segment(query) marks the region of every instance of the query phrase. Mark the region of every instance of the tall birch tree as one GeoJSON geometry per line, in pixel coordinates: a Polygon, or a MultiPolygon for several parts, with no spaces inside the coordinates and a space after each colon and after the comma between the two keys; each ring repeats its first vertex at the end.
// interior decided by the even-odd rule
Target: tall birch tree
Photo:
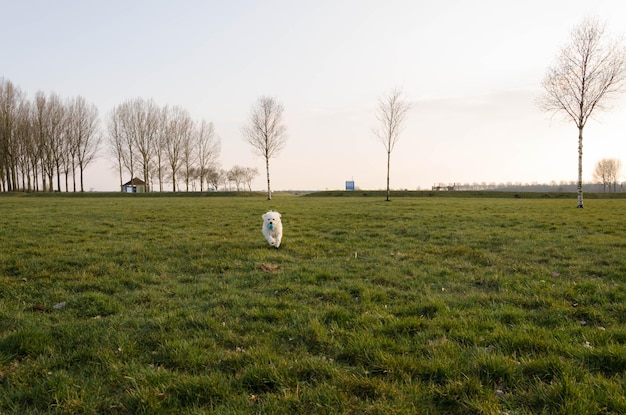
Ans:
{"type": "Polygon", "coordinates": [[[578,130],[578,155],[577,208],[583,208],[583,130],[593,113],[605,109],[608,100],[624,90],[626,75],[626,50],[622,44],[606,35],[605,26],[594,18],[588,17],[572,30],[570,42],[561,49],[553,66],[549,67],[542,83],[544,94],[539,100],[540,107],[545,111],[563,114],[574,122],[578,130]]]}

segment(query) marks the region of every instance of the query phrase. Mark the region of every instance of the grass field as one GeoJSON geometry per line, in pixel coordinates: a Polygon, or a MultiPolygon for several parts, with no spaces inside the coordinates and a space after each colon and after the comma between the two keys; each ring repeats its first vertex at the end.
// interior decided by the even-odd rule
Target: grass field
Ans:
{"type": "Polygon", "coordinates": [[[312,197],[281,195],[268,202],[263,196],[241,197],[0,197],[0,414],[169,414],[626,414],[626,200],[586,199],[585,209],[575,209],[575,199],[398,197],[389,202],[377,197],[312,197]],[[282,212],[285,235],[280,250],[269,247],[261,235],[261,214],[272,207],[282,212]]]}

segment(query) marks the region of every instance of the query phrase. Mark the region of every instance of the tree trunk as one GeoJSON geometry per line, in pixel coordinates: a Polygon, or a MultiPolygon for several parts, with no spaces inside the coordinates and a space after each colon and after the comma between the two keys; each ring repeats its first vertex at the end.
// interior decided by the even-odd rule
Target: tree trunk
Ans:
{"type": "Polygon", "coordinates": [[[577,196],[578,204],[577,208],[583,208],[583,192],[582,171],[582,167],[583,145],[583,127],[579,125],[578,161],[578,173],[577,192],[577,196]]]}
{"type": "Polygon", "coordinates": [[[391,151],[388,151],[387,164],[387,178],[386,197],[386,201],[390,201],[390,157],[391,151]]]}
{"type": "Polygon", "coordinates": [[[56,167],[57,189],[58,192],[61,192],[61,180],[60,167],[58,163],[57,163],[56,167]]]}
{"type": "Polygon", "coordinates": [[[267,200],[271,200],[271,195],[270,180],[269,161],[269,157],[267,157],[265,158],[266,164],[267,184],[267,200]]]}
{"type": "Polygon", "coordinates": [[[45,192],[47,191],[47,187],[46,174],[43,167],[42,168],[42,191],[45,192]]]}

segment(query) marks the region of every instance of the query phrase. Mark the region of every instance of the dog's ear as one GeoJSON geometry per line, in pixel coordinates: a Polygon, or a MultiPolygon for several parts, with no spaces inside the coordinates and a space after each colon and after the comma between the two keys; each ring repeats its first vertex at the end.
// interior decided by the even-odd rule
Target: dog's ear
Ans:
{"type": "Polygon", "coordinates": [[[268,214],[264,214],[260,217],[262,217],[262,219],[266,219],[266,215],[268,214]]]}

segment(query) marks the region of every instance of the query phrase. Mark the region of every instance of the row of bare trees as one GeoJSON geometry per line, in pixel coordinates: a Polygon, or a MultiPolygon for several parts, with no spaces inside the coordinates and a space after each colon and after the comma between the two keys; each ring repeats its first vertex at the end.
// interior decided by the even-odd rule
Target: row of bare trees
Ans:
{"type": "Polygon", "coordinates": [[[77,184],[80,183],[80,191],[84,191],[83,173],[97,153],[101,138],[99,131],[98,109],[80,96],[64,100],[54,93],[47,95],[42,92],[37,92],[33,100],[29,100],[20,88],[16,86],[10,81],[0,78],[0,187],[2,191],[61,191],[64,181],[65,191],[69,191],[71,177],[73,192],[77,191],[77,184]]]}
{"type": "Polygon", "coordinates": [[[595,182],[602,184],[604,192],[611,191],[611,185],[613,188],[613,192],[616,192],[620,180],[622,168],[622,164],[620,160],[615,158],[606,158],[598,161],[594,169],[593,178],[595,182]]]}
{"type": "Polygon", "coordinates": [[[252,191],[252,182],[259,174],[258,168],[244,167],[236,165],[226,172],[222,171],[221,176],[223,182],[224,180],[224,184],[233,183],[237,191],[244,190],[252,191]]]}
{"type": "MultiPolygon", "coordinates": [[[[77,185],[81,192],[85,190],[84,171],[97,156],[102,138],[97,108],[80,96],[64,100],[54,93],[37,92],[33,100],[29,100],[24,92],[10,81],[0,77],[0,191],[77,191],[77,185]]],[[[235,166],[228,172],[218,167],[217,161],[220,151],[220,141],[211,122],[194,122],[186,110],[179,107],[159,107],[153,101],[139,98],[121,103],[109,113],[106,127],[109,155],[114,157],[121,185],[127,173],[132,179],[138,175],[152,188],[155,181],[160,192],[164,190],[164,184],[171,183],[173,191],[177,191],[181,181],[186,190],[195,189],[198,183],[201,191],[208,187],[228,189],[234,187],[238,190],[251,190],[253,179],[260,173],[254,168],[235,166]]]]}
{"type": "Polygon", "coordinates": [[[131,178],[140,176],[152,191],[156,186],[162,192],[166,183],[171,183],[173,192],[179,190],[179,182],[183,182],[186,192],[194,187],[194,182],[198,180],[201,192],[211,185],[217,188],[220,174],[217,162],[220,152],[220,140],[215,131],[213,123],[203,120],[199,122],[194,121],[186,110],[180,107],[159,107],[151,100],[137,98],[125,102],[117,106],[109,113],[107,121],[108,145],[110,152],[115,158],[121,187],[126,172],[131,178]]]}
{"type": "Polygon", "coordinates": [[[188,174],[190,185],[190,191],[198,191],[201,177],[204,173],[204,181],[208,189],[230,191],[234,190],[239,191],[252,191],[252,182],[259,174],[258,169],[249,167],[242,167],[238,165],[233,166],[230,170],[224,170],[215,164],[204,170],[199,167],[191,167],[188,174]]]}

